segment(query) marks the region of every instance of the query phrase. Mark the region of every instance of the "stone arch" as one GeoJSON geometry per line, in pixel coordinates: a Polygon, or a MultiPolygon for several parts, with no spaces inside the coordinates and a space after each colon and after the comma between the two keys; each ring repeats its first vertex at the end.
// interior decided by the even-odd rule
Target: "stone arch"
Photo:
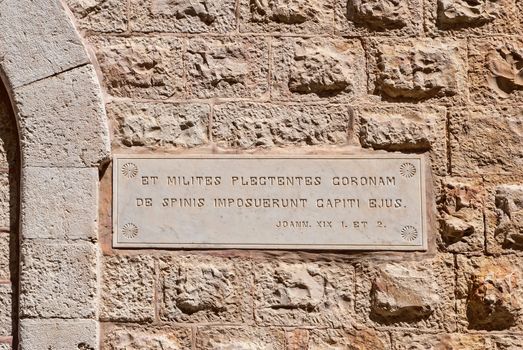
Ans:
{"type": "Polygon", "coordinates": [[[88,54],[73,24],[60,0],[0,0],[0,71],[2,80],[9,94],[18,128],[21,163],[20,206],[20,243],[19,332],[20,348],[25,349],[98,349],[98,195],[99,169],[110,156],[109,134],[101,89],[88,54]]]}

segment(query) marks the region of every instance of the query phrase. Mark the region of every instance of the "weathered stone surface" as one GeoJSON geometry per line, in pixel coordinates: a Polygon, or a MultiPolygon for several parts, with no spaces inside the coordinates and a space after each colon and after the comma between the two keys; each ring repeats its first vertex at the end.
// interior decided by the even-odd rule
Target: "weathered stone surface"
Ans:
{"type": "Polygon", "coordinates": [[[299,349],[318,350],[330,349],[363,350],[387,350],[392,349],[390,343],[388,334],[365,328],[363,329],[346,329],[336,330],[332,329],[320,330],[312,330],[308,347],[299,349]]]}
{"type": "Polygon", "coordinates": [[[194,38],[189,41],[185,58],[187,73],[187,92],[190,97],[208,98],[215,97],[260,97],[268,93],[269,48],[267,40],[261,37],[249,38],[236,37],[228,38],[194,38]]]}
{"type": "Polygon", "coordinates": [[[109,94],[119,97],[127,97],[141,99],[165,99],[171,97],[183,97],[184,93],[182,51],[182,42],[180,38],[164,37],[118,37],[107,36],[103,37],[93,37],[89,40],[94,46],[99,65],[102,71],[105,88],[109,94]]]}
{"type": "Polygon", "coordinates": [[[98,337],[98,322],[91,320],[64,320],[60,319],[42,320],[22,319],[20,322],[20,348],[26,350],[40,350],[44,349],[61,350],[70,350],[74,349],[85,350],[99,350],[98,337]]]}
{"type": "Polygon", "coordinates": [[[457,286],[456,291],[457,307],[460,314],[459,323],[461,327],[479,330],[523,330],[523,323],[521,317],[523,313],[523,265],[520,258],[511,256],[487,257],[468,257],[457,255],[457,286]]]}
{"type": "Polygon", "coordinates": [[[521,334],[491,334],[486,340],[486,349],[505,350],[519,350],[521,347],[521,334]]]}
{"type": "Polygon", "coordinates": [[[362,96],[365,92],[365,62],[363,49],[360,42],[355,40],[318,38],[284,38],[273,43],[272,85],[271,98],[279,100],[302,100],[307,101],[323,99],[353,99],[362,96]]]}
{"type": "Polygon", "coordinates": [[[6,337],[12,335],[12,307],[13,309],[12,303],[13,299],[12,290],[11,284],[0,284],[0,337],[6,337]]]}
{"type": "Polygon", "coordinates": [[[79,38],[76,33],[73,25],[67,16],[59,0],[5,0],[0,2],[0,50],[2,57],[0,65],[10,85],[15,88],[78,66],[88,62],[88,56],[79,38]]]}
{"type": "Polygon", "coordinates": [[[165,321],[184,322],[210,322],[233,323],[252,323],[252,298],[250,292],[252,280],[249,262],[236,259],[235,261],[223,258],[204,256],[174,256],[160,259],[161,288],[162,292],[160,318],[165,321]]]}
{"type": "Polygon", "coordinates": [[[10,343],[0,343],[0,350],[12,350],[12,347],[10,343]]]}
{"type": "Polygon", "coordinates": [[[340,265],[332,263],[291,263],[281,261],[277,262],[259,262],[255,264],[254,271],[255,279],[254,283],[255,289],[255,316],[257,323],[261,325],[310,326],[338,326],[350,324],[353,314],[354,292],[354,268],[350,265],[340,265]]]}
{"type": "Polygon", "coordinates": [[[327,33],[332,30],[332,26],[333,6],[332,1],[310,0],[241,0],[240,5],[240,30],[243,32],[279,32],[308,33],[312,34],[327,33]]]}
{"type": "MultiPolygon", "coordinates": [[[[23,240],[21,247],[20,298],[19,317],[42,318],[89,318],[94,317],[96,310],[95,300],[97,293],[96,248],[92,243],[85,242],[77,243],[67,243],[63,241],[45,240],[23,240]]],[[[49,340],[54,341],[50,336],[49,340]]]]}
{"type": "Polygon", "coordinates": [[[286,350],[295,350],[308,349],[309,339],[309,331],[306,329],[293,329],[285,332],[285,338],[286,350]]]}
{"type": "Polygon", "coordinates": [[[457,109],[450,112],[450,136],[451,170],[453,175],[464,176],[476,176],[480,174],[504,174],[521,173],[523,162],[523,150],[520,146],[523,139],[523,112],[518,108],[502,108],[469,107],[461,109],[457,109]]]}
{"type": "Polygon", "coordinates": [[[118,326],[108,326],[104,331],[105,336],[102,343],[102,349],[111,350],[168,350],[182,350],[191,348],[191,339],[192,337],[190,328],[159,326],[129,325],[120,325],[118,326]]]}
{"type": "Polygon", "coordinates": [[[433,39],[407,39],[393,40],[369,39],[367,44],[369,48],[367,52],[369,63],[369,92],[381,96],[383,100],[402,101],[417,101],[431,99],[438,99],[442,102],[450,103],[462,100],[466,84],[466,49],[463,41],[457,41],[433,39]]]}
{"type": "Polygon", "coordinates": [[[104,32],[122,32],[126,30],[127,26],[127,0],[65,0],[65,2],[75,17],[78,25],[82,29],[89,31],[104,32]]]}
{"type": "Polygon", "coordinates": [[[364,263],[357,269],[356,296],[356,312],[361,322],[378,327],[414,327],[418,329],[439,329],[449,331],[453,331],[455,327],[454,296],[454,281],[453,260],[452,256],[442,254],[434,258],[417,261],[405,261],[393,263],[380,263],[376,264],[364,263]]]}
{"type": "Polygon", "coordinates": [[[17,184],[14,179],[15,175],[14,172],[10,175],[9,173],[0,171],[0,227],[5,230],[10,228],[13,226],[15,218],[11,219],[11,215],[16,216],[16,212],[17,204],[16,206],[17,196],[17,184]]]}
{"type": "Polygon", "coordinates": [[[98,168],[52,168],[26,167],[23,172],[23,181],[21,212],[21,232],[24,238],[79,239],[92,240],[97,238],[98,212],[98,168]]]}
{"type": "Polygon", "coordinates": [[[356,108],[356,133],[359,143],[365,148],[370,148],[377,150],[396,151],[418,153],[429,152],[433,171],[436,175],[445,175],[447,171],[446,130],[446,109],[441,107],[411,106],[363,106],[356,108]]]}
{"type": "Polygon", "coordinates": [[[283,331],[276,328],[257,328],[235,327],[198,327],[196,334],[196,345],[195,349],[200,350],[223,349],[268,350],[281,350],[285,349],[285,340],[283,331]]]}
{"type": "Polygon", "coordinates": [[[106,121],[106,117],[100,89],[93,67],[86,65],[14,90],[14,98],[18,111],[18,118],[23,166],[66,166],[81,167],[97,165],[109,156],[109,139],[106,121]]]}
{"type": "Polygon", "coordinates": [[[440,237],[438,241],[440,247],[450,252],[475,252],[482,251],[485,245],[484,238],[484,228],[483,211],[485,203],[485,191],[481,179],[457,178],[445,178],[441,180],[441,192],[437,197],[438,217],[440,237]]]}
{"type": "Polygon", "coordinates": [[[232,32],[237,26],[236,21],[235,10],[236,0],[132,0],[131,0],[130,11],[130,30],[137,32],[178,32],[199,33],[203,32],[224,33],[232,32]]]}
{"type": "Polygon", "coordinates": [[[18,155],[18,134],[16,122],[9,99],[9,97],[2,87],[0,87],[0,167],[5,168],[14,168],[18,155]]]}
{"type": "Polygon", "coordinates": [[[223,146],[244,148],[300,145],[344,144],[348,142],[348,133],[352,126],[352,111],[350,107],[337,105],[282,105],[255,103],[228,103],[215,106],[212,128],[212,133],[214,141],[223,146]]]}
{"type": "Polygon", "coordinates": [[[113,102],[107,106],[109,116],[113,123],[115,140],[117,144],[129,147],[143,146],[151,148],[193,147],[208,143],[208,129],[210,114],[210,107],[205,104],[179,104],[124,102],[113,102]]]}
{"type": "Polygon", "coordinates": [[[498,349],[496,348],[488,347],[484,336],[477,334],[462,334],[458,333],[440,334],[435,334],[417,333],[409,331],[410,332],[400,332],[391,334],[395,350],[414,350],[435,349],[456,350],[460,349],[475,350],[498,349]]]}
{"type": "Polygon", "coordinates": [[[10,246],[11,244],[10,233],[0,233],[0,281],[6,282],[10,281],[11,277],[10,264],[11,250],[10,246]]]}
{"type": "Polygon", "coordinates": [[[153,303],[154,293],[154,262],[151,256],[140,255],[133,255],[129,256],[119,256],[107,257],[103,260],[102,277],[102,292],[101,299],[100,316],[102,320],[131,322],[150,321],[154,320],[154,307],[153,303]]]}

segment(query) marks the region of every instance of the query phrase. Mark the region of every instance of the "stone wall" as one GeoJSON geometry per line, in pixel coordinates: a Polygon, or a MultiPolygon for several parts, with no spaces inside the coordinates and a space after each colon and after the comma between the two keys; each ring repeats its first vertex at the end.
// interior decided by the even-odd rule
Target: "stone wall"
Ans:
{"type": "Polygon", "coordinates": [[[300,147],[300,151],[362,149],[429,154],[432,164],[434,204],[438,216],[429,253],[366,253],[229,251],[113,250],[110,246],[110,171],[102,179],[101,239],[104,246],[100,313],[103,349],[498,349],[520,349],[523,332],[523,55],[523,0],[66,0],[96,58],[106,93],[106,105],[113,133],[113,151],[118,153],[157,152],[210,152],[217,149],[247,151],[300,147]]]}

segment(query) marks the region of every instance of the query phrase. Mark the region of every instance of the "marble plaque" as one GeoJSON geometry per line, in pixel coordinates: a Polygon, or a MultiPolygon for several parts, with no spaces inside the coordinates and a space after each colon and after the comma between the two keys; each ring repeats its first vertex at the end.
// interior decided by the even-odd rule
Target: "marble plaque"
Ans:
{"type": "Polygon", "coordinates": [[[230,248],[378,250],[427,250],[427,234],[424,157],[418,155],[387,154],[378,156],[273,156],[233,155],[184,156],[116,155],[113,164],[113,243],[116,248],[230,248]]]}

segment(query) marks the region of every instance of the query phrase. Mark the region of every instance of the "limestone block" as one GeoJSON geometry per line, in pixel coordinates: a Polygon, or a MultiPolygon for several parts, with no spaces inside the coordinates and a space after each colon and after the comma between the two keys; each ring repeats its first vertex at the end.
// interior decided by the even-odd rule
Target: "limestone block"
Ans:
{"type": "Polygon", "coordinates": [[[391,334],[395,350],[429,349],[451,349],[456,350],[460,349],[475,350],[497,349],[495,348],[487,347],[485,336],[478,334],[463,334],[461,333],[435,334],[419,333],[410,331],[408,332],[399,332],[391,334]]]}
{"type": "Polygon", "coordinates": [[[70,239],[79,239],[92,240],[97,238],[98,212],[98,168],[50,168],[28,167],[23,170],[23,176],[21,216],[21,233],[24,239],[35,238],[70,239]]]}
{"type": "Polygon", "coordinates": [[[20,348],[24,350],[40,350],[44,349],[61,350],[70,350],[74,349],[85,350],[99,350],[98,337],[98,322],[91,320],[68,320],[58,319],[44,320],[22,319],[20,322],[20,348]]]}
{"type": "Polygon", "coordinates": [[[382,100],[398,101],[421,101],[431,99],[436,99],[441,103],[459,103],[465,98],[466,84],[466,47],[464,41],[454,41],[447,39],[417,39],[368,39],[367,44],[368,48],[369,76],[369,93],[381,96],[382,100]]]}
{"type": "Polygon", "coordinates": [[[109,142],[105,111],[97,78],[92,65],[86,65],[14,90],[14,99],[17,104],[20,133],[20,144],[22,155],[23,166],[71,166],[76,167],[95,166],[108,157],[109,153],[109,142]]]}
{"type": "Polygon", "coordinates": [[[18,134],[16,122],[9,99],[6,91],[4,95],[3,88],[0,87],[0,168],[14,168],[17,160],[19,156],[18,151],[18,134]]]}
{"type": "Polygon", "coordinates": [[[519,350],[521,347],[521,335],[517,334],[493,334],[487,338],[486,343],[486,349],[507,350],[519,350]]]}
{"type": "Polygon", "coordinates": [[[418,153],[429,152],[433,173],[439,175],[445,175],[447,171],[446,132],[446,111],[444,107],[414,106],[374,106],[363,106],[356,108],[356,134],[362,147],[377,150],[396,151],[418,153]]]}
{"type": "Polygon", "coordinates": [[[310,105],[301,104],[281,105],[245,102],[247,103],[228,103],[215,106],[214,117],[212,127],[213,140],[222,146],[246,148],[297,145],[315,145],[346,144],[348,140],[348,134],[352,124],[352,109],[345,105],[310,105]]]}
{"type": "Polygon", "coordinates": [[[13,321],[12,318],[13,300],[12,289],[11,284],[0,284],[0,337],[6,337],[12,335],[12,325],[13,321]]]}
{"type": "Polygon", "coordinates": [[[332,32],[333,0],[311,0],[241,0],[240,5],[240,31],[245,32],[271,32],[312,34],[328,33],[332,32]]]}
{"type": "Polygon", "coordinates": [[[390,327],[407,327],[411,328],[452,331],[455,329],[453,257],[449,255],[443,254],[430,259],[426,259],[418,261],[408,261],[384,263],[363,262],[357,270],[356,295],[356,312],[360,322],[379,328],[390,327]]]}
{"type": "Polygon", "coordinates": [[[250,263],[242,260],[231,260],[223,258],[204,256],[200,257],[194,256],[175,256],[163,258],[160,262],[161,286],[162,291],[160,316],[163,321],[191,322],[252,323],[252,298],[250,293],[252,284],[251,269],[250,263]]]}
{"type": "Polygon", "coordinates": [[[196,345],[195,349],[200,350],[223,349],[237,349],[260,350],[281,350],[285,349],[285,339],[283,331],[279,329],[269,328],[223,327],[198,327],[196,334],[196,345]]]}
{"type": "Polygon", "coordinates": [[[59,0],[5,0],[0,2],[0,51],[2,55],[1,67],[10,84],[14,88],[48,77],[80,65],[88,63],[88,57],[80,39],[77,35],[74,27],[63,8],[59,0]]]}
{"type": "Polygon", "coordinates": [[[0,171],[0,225],[4,230],[8,229],[12,227],[16,229],[16,225],[13,225],[16,219],[11,220],[11,213],[16,216],[17,200],[17,184],[14,179],[15,175],[14,172],[11,174],[4,172],[0,171]],[[13,195],[13,198],[10,197],[13,195]]]}
{"type": "Polygon", "coordinates": [[[354,271],[353,266],[330,263],[314,263],[310,262],[290,263],[280,261],[256,263],[254,268],[255,282],[255,317],[258,324],[266,326],[318,326],[337,327],[350,323],[353,318],[354,288],[354,271]]]}
{"type": "Polygon", "coordinates": [[[96,259],[96,248],[94,244],[86,242],[72,243],[67,243],[63,241],[45,240],[24,240],[21,246],[20,291],[20,317],[39,318],[92,318],[96,315],[97,282],[96,259]]]}
{"type": "Polygon", "coordinates": [[[0,281],[6,282],[11,280],[11,275],[10,264],[11,258],[11,247],[10,249],[11,242],[11,238],[9,233],[0,233],[0,281]]]}
{"type": "Polygon", "coordinates": [[[512,37],[498,37],[475,39],[470,39],[468,46],[469,48],[469,75],[471,99],[476,103],[489,105],[503,103],[507,104],[512,103],[523,103],[523,80],[521,69],[523,62],[523,40],[520,35],[512,37]]]}
{"type": "Polygon", "coordinates": [[[451,252],[479,252],[483,250],[485,245],[484,238],[485,235],[483,213],[485,205],[485,198],[486,194],[481,179],[461,178],[445,178],[441,180],[441,191],[438,195],[436,200],[438,209],[438,219],[440,236],[438,239],[438,243],[442,249],[451,252]]]}
{"type": "Polygon", "coordinates": [[[140,146],[152,148],[192,147],[202,145],[208,142],[208,129],[210,114],[210,107],[205,104],[179,104],[115,102],[107,105],[109,117],[113,122],[115,142],[121,145],[129,147],[140,146]]]}
{"type": "Polygon", "coordinates": [[[419,0],[406,0],[401,1],[395,0],[335,0],[336,4],[335,16],[336,30],[339,34],[346,35],[379,35],[410,36],[419,35],[423,30],[423,10],[423,3],[419,0]]]}
{"type": "Polygon", "coordinates": [[[291,330],[286,330],[285,335],[286,350],[297,350],[308,349],[309,339],[309,330],[305,329],[293,329],[291,330]]]}
{"type": "Polygon", "coordinates": [[[192,338],[191,329],[183,327],[155,326],[134,325],[120,325],[116,326],[110,325],[104,329],[104,337],[102,340],[102,349],[107,350],[145,350],[180,350],[191,349],[191,340],[192,338]]]}
{"type": "Polygon", "coordinates": [[[104,85],[108,93],[114,96],[141,99],[165,99],[171,97],[183,97],[184,92],[182,52],[182,42],[180,38],[152,37],[119,37],[105,36],[103,37],[91,37],[90,42],[94,46],[99,65],[103,74],[104,85]]]}
{"type": "Polygon", "coordinates": [[[153,302],[154,292],[154,260],[149,256],[132,256],[119,256],[107,257],[103,259],[102,280],[101,310],[100,315],[102,320],[131,322],[150,321],[154,320],[154,306],[153,302]]]}
{"type": "Polygon", "coordinates": [[[490,331],[503,330],[521,331],[523,327],[523,264],[520,258],[513,256],[483,257],[468,257],[457,254],[457,274],[456,303],[459,316],[459,327],[463,329],[486,330],[490,331]]]}
{"type": "Polygon", "coordinates": [[[321,330],[317,329],[311,331],[310,339],[308,349],[309,350],[340,349],[355,350],[388,350],[392,349],[388,334],[384,332],[378,332],[369,328],[362,329],[342,329],[338,330],[332,329],[321,330]]]}
{"type": "Polygon", "coordinates": [[[523,157],[523,150],[520,145],[523,140],[523,112],[518,108],[505,108],[499,109],[479,107],[469,107],[461,109],[450,111],[450,135],[451,171],[453,175],[464,176],[475,176],[483,174],[518,174],[522,173],[523,157]]]}
{"type": "Polygon", "coordinates": [[[203,33],[207,32],[218,33],[228,33],[234,31],[237,26],[235,11],[236,4],[235,0],[135,0],[131,0],[130,5],[130,29],[135,32],[170,32],[203,33]]]}
{"type": "Polygon", "coordinates": [[[75,17],[77,25],[82,29],[89,31],[100,32],[124,32],[127,27],[127,0],[65,0],[65,2],[75,17]]]}
{"type": "Polygon", "coordinates": [[[283,38],[274,42],[272,46],[273,57],[272,70],[272,88],[271,97],[278,100],[301,100],[305,101],[318,100],[341,100],[354,99],[362,96],[365,92],[366,81],[364,52],[360,42],[356,40],[319,38],[283,38]]]}
{"type": "Polygon", "coordinates": [[[187,73],[187,92],[190,97],[206,98],[217,97],[260,97],[268,94],[269,48],[267,39],[260,37],[243,38],[239,37],[215,37],[211,38],[192,38],[188,42],[185,58],[187,73]]]}

